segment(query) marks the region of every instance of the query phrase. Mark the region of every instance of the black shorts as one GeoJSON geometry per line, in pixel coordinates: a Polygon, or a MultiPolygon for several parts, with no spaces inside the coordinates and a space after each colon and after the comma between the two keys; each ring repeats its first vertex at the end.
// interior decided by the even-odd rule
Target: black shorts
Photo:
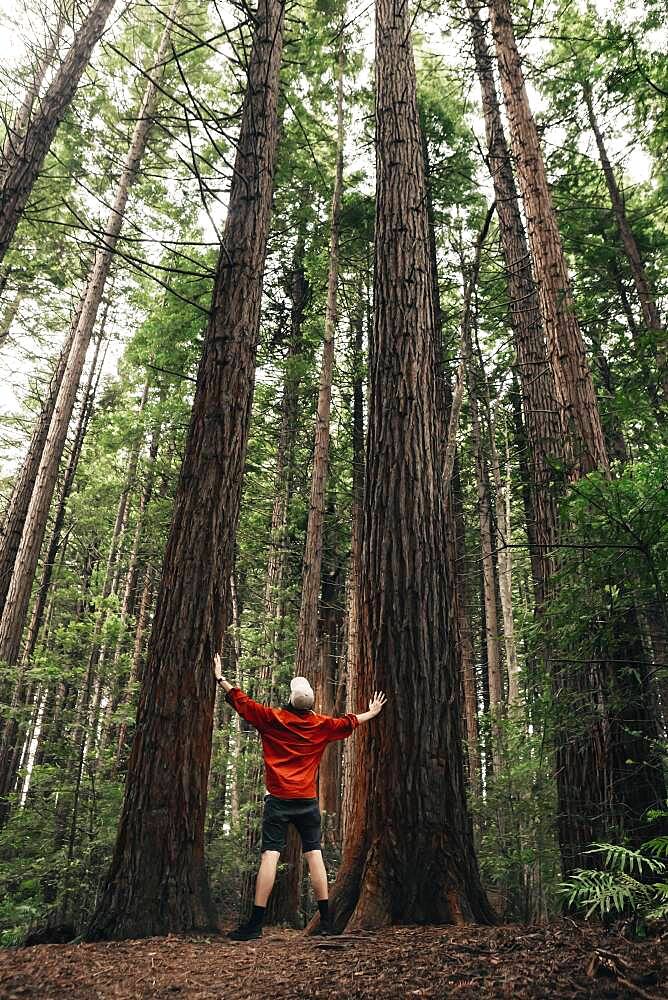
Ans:
{"type": "Polygon", "coordinates": [[[300,835],[304,852],[321,849],[321,816],[317,798],[305,798],[285,799],[269,794],[265,796],[262,829],[262,851],[271,850],[280,852],[286,845],[288,824],[292,823],[297,829],[300,835]]]}

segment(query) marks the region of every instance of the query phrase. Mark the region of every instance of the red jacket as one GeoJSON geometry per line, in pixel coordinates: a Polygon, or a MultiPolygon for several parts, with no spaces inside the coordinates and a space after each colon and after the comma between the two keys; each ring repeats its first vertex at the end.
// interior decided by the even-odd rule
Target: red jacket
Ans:
{"type": "Polygon", "coordinates": [[[316,774],[321,758],[328,743],[348,737],[359,724],[356,715],[350,714],[337,718],[289,709],[274,709],[256,702],[238,688],[233,688],[226,694],[226,699],[240,715],[258,730],[262,739],[267,791],[280,798],[313,798],[317,796],[316,785],[316,774]]]}

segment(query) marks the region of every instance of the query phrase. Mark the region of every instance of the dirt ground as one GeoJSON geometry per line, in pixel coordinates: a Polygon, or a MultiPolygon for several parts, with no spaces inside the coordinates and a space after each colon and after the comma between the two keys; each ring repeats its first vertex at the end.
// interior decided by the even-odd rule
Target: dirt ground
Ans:
{"type": "Polygon", "coordinates": [[[61,1000],[106,1000],[110,998],[172,998],[256,1000],[384,998],[514,998],[649,998],[663,1000],[668,996],[668,934],[646,942],[629,942],[619,934],[561,919],[545,926],[506,925],[495,927],[399,927],[325,939],[305,936],[299,932],[267,928],[261,940],[236,944],[221,938],[171,937],[101,944],[47,945],[0,952],[0,999],[5,1000],[61,1000]]]}

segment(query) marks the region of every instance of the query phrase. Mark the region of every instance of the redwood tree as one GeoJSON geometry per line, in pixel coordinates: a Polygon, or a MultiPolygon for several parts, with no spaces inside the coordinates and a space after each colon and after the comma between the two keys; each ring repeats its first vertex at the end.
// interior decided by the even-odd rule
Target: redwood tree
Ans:
{"type": "MultiPolygon", "coordinates": [[[[27,482],[26,489],[32,488],[20,542],[18,546],[0,624],[0,658],[12,664],[18,655],[23,627],[25,623],[33,581],[46,528],[49,510],[84,363],[111,268],[115,249],[122,227],[131,189],[136,180],[148,140],[159,95],[159,80],[164,70],[165,58],[169,49],[171,31],[179,0],[173,0],[171,10],[156,54],[155,75],[146,85],[138,115],[100,247],[96,252],[68,340],[70,347],[33,483],[27,482]]],[[[44,413],[40,419],[40,428],[44,419],[44,413]]]]}
{"type": "MultiPolygon", "coordinates": [[[[89,62],[91,54],[103,31],[116,0],[95,0],[85,20],[75,35],[72,45],[44,95],[39,100],[39,110],[31,116],[19,116],[20,121],[25,121],[25,129],[22,134],[14,130],[11,143],[5,145],[0,171],[0,263],[8,248],[58,127],[74,96],[81,77],[89,62]]],[[[34,103],[34,97],[30,102],[30,108],[34,103]]]]}
{"type": "Polygon", "coordinates": [[[371,927],[400,922],[439,923],[492,919],[480,882],[465,798],[459,706],[459,682],[454,643],[455,627],[448,610],[444,506],[439,480],[441,465],[435,350],[436,340],[425,180],[408,9],[385,0],[378,0],[376,18],[376,120],[377,170],[374,328],[370,348],[370,386],[361,603],[360,697],[382,688],[390,697],[385,709],[363,737],[365,754],[357,755],[357,768],[364,771],[332,901],[335,924],[371,927]]]}
{"type": "Polygon", "coordinates": [[[110,871],[87,933],[89,939],[120,938],[218,928],[204,861],[204,832],[215,688],[211,663],[231,614],[229,587],[252,400],[264,268],[278,138],[278,101],[284,8],[282,0],[260,0],[254,20],[254,41],[247,72],[248,79],[227,214],[189,428],[142,683],[136,727],[120,824],[110,871]]]}
{"type": "MultiPolygon", "coordinates": [[[[589,845],[623,830],[635,846],[655,833],[657,828],[646,818],[648,809],[660,808],[667,790],[657,751],[657,726],[647,682],[634,668],[642,657],[637,616],[631,609],[608,637],[597,641],[597,648],[590,661],[551,659],[553,689],[559,708],[556,739],[556,772],[559,800],[559,838],[564,870],[587,866],[593,858],[586,853],[589,845]]],[[[595,470],[609,477],[609,464],[594,387],[577,318],[536,124],[529,103],[508,0],[494,0],[489,9],[518,177],[526,214],[542,321],[564,438],[563,459],[573,480],[595,470]]],[[[547,501],[542,517],[537,507],[537,528],[548,545],[560,544],[561,538],[552,531],[558,520],[547,501]]],[[[534,434],[531,429],[534,417],[527,411],[527,426],[539,449],[536,471],[545,466],[548,421],[536,420],[534,434]]],[[[555,569],[551,560],[542,567],[548,579],[555,569]]],[[[549,492],[536,490],[536,498],[548,500],[549,492]]],[[[531,342],[527,336],[525,358],[529,360],[531,342]]],[[[496,144],[497,155],[505,158],[496,144]]]]}

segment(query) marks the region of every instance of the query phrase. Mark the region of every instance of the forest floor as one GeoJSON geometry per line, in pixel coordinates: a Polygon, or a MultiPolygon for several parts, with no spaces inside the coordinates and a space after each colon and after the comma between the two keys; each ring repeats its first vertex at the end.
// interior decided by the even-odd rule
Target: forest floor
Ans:
{"type": "Polygon", "coordinates": [[[668,997],[668,953],[665,936],[644,942],[631,942],[618,934],[565,919],[542,926],[504,925],[491,928],[473,926],[397,927],[330,938],[308,937],[297,931],[267,928],[261,940],[235,944],[223,938],[170,937],[99,944],[48,945],[8,949],[0,953],[0,999],[5,1000],[61,1000],[92,1000],[181,997],[196,1000],[292,1000],[296,998],[336,1000],[414,998],[574,998],[649,998],[657,1000],[668,997]]]}

